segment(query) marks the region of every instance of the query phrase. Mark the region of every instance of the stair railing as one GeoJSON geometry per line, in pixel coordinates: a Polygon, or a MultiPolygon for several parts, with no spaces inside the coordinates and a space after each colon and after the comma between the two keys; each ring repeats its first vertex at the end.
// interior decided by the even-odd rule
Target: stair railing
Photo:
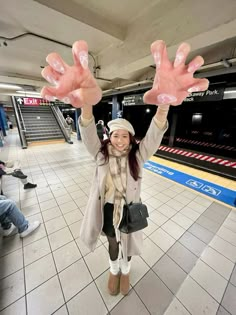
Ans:
{"type": "Polygon", "coordinates": [[[73,141],[71,139],[70,128],[67,123],[65,119],[58,106],[54,105],[51,105],[50,107],[55,117],[58,122],[63,134],[65,138],[68,143],[73,144],[73,141]]]}
{"type": "Polygon", "coordinates": [[[22,148],[24,149],[27,148],[27,144],[26,137],[25,132],[26,134],[26,128],[25,124],[21,111],[19,104],[16,101],[14,96],[11,97],[14,111],[17,125],[18,130],[20,138],[22,148]]]}

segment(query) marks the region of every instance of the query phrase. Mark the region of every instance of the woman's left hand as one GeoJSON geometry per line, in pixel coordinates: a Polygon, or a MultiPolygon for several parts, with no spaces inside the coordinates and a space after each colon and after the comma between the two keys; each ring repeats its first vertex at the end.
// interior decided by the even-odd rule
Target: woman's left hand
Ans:
{"type": "Polygon", "coordinates": [[[199,79],[193,77],[194,72],[200,68],[204,63],[203,57],[199,56],[195,57],[188,65],[184,65],[190,51],[190,46],[186,43],[182,43],[177,50],[175,60],[173,63],[168,58],[166,45],[163,41],[159,40],[151,44],[151,50],[156,66],[156,72],[152,89],[148,91],[144,94],[144,102],[148,104],[161,105],[167,104],[176,105],[180,105],[187,96],[192,92],[208,90],[209,82],[207,79],[199,79]]]}

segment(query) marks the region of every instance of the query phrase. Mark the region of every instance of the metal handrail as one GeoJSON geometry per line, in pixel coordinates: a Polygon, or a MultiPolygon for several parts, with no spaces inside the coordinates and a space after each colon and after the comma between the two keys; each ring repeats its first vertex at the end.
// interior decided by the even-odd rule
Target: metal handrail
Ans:
{"type": "Polygon", "coordinates": [[[12,95],[12,99],[15,106],[17,110],[17,114],[20,114],[20,120],[18,120],[22,123],[23,127],[22,131],[26,132],[26,129],[24,121],[21,110],[18,103],[14,101],[16,100],[15,99],[12,95]]]}
{"type": "Polygon", "coordinates": [[[25,132],[28,131],[26,129],[24,120],[22,114],[19,104],[16,102],[18,108],[18,112],[20,115],[20,119],[22,120],[20,120],[22,124],[24,129],[21,130],[25,132]]]}
{"type": "Polygon", "coordinates": [[[25,135],[26,130],[22,115],[22,114],[19,107],[18,109],[18,107],[14,96],[11,97],[12,101],[14,110],[16,116],[16,120],[20,137],[21,142],[22,146],[22,148],[27,148],[27,143],[25,135]],[[23,124],[24,129],[23,130],[21,124],[23,124]],[[20,112],[21,119],[20,120],[19,113],[20,112]]]}
{"type": "Polygon", "coordinates": [[[69,130],[68,124],[66,122],[63,115],[60,110],[57,106],[54,106],[54,108],[58,115],[60,120],[65,128],[68,130],[69,130]]]}
{"type": "Polygon", "coordinates": [[[68,137],[69,135],[69,129],[68,125],[65,120],[60,110],[57,106],[53,106],[53,108],[56,112],[60,121],[63,126],[68,132],[68,137]]]}
{"type": "Polygon", "coordinates": [[[63,116],[63,115],[58,107],[59,106],[53,105],[55,106],[50,106],[56,118],[57,119],[59,120],[59,124],[60,124],[62,131],[68,143],[74,143],[71,140],[70,129],[63,116]]]}

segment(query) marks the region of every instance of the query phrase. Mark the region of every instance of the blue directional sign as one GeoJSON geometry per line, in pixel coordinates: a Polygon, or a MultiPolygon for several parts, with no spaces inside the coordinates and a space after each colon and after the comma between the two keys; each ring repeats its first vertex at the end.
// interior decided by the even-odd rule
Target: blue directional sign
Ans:
{"type": "Polygon", "coordinates": [[[212,187],[210,186],[206,185],[201,189],[204,191],[215,196],[218,196],[221,192],[221,190],[214,188],[216,187],[212,187]]]}
{"type": "Polygon", "coordinates": [[[204,184],[200,182],[193,179],[191,179],[189,180],[185,183],[192,187],[197,188],[201,188],[203,185],[204,184]]]}
{"type": "Polygon", "coordinates": [[[144,168],[162,176],[172,180],[192,189],[199,192],[230,205],[231,206],[236,207],[236,191],[226,188],[204,180],[182,172],[175,170],[152,161],[149,161],[144,164],[144,168]]]}

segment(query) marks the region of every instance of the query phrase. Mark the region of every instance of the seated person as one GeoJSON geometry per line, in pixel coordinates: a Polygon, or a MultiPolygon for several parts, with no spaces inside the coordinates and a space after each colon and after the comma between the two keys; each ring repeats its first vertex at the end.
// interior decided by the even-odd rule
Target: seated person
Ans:
{"type": "Polygon", "coordinates": [[[17,232],[19,233],[21,238],[23,238],[27,236],[37,229],[40,225],[40,221],[34,221],[33,223],[29,223],[13,201],[2,195],[0,195],[0,224],[2,227],[2,235],[5,237],[10,236],[16,233],[17,232]]]}
{"type": "Polygon", "coordinates": [[[12,176],[20,179],[23,185],[24,185],[24,189],[29,189],[37,187],[37,184],[33,184],[29,182],[28,183],[27,176],[21,170],[19,161],[12,162],[10,161],[6,162],[0,161],[0,177],[4,175],[12,176]]]}

